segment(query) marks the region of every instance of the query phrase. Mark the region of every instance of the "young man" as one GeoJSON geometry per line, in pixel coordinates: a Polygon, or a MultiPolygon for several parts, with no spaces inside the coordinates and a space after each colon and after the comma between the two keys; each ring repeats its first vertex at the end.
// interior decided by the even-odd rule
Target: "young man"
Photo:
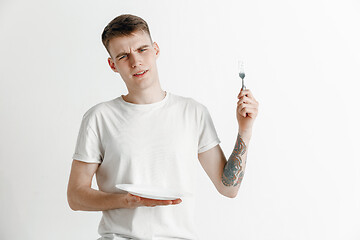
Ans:
{"type": "Polygon", "coordinates": [[[103,211],[103,216],[99,226],[100,239],[196,239],[194,224],[194,198],[195,172],[198,159],[217,190],[223,195],[232,198],[236,196],[243,177],[246,161],[247,149],[251,136],[253,124],[258,112],[258,103],[249,90],[243,90],[239,93],[236,111],[238,123],[238,135],[233,153],[227,161],[219,145],[219,140],[208,110],[205,106],[190,98],[181,97],[161,89],[156,63],[160,53],[159,45],[152,41],[147,23],[139,17],[127,14],[117,17],[106,26],[102,35],[102,41],[109,54],[108,63],[112,70],[120,74],[128,89],[128,94],[96,105],[88,110],[83,117],[76,145],[68,187],[68,201],[72,210],[103,211]],[[116,184],[145,184],[149,186],[177,189],[187,193],[182,199],[170,200],[158,200],[139,197],[116,188],[116,184]],[[92,178],[96,174],[99,191],[91,188],[92,178]]]}

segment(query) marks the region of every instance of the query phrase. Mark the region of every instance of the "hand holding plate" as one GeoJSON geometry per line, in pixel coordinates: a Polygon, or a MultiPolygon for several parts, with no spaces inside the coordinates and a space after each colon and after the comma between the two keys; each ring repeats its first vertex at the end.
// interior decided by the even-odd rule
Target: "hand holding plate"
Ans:
{"type": "Polygon", "coordinates": [[[181,199],[169,200],[161,200],[145,198],[133,195],[129,193],[127,193],[125,197],[125,200],[126,204],[129,208],[144,207],[151,207],[160,206],[173,205],[181,203],[182,201],[181,199]]]}

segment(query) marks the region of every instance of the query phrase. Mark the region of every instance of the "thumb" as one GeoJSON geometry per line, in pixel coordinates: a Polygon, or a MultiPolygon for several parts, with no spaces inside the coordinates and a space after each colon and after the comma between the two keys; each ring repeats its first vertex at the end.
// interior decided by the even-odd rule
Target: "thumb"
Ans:
{"type": "Polygon", "coordinates": [[[131,201],[139,202],[141,200],[140,197],[133,195],[129,193],[128,194],[129,196],[131,201]]]}

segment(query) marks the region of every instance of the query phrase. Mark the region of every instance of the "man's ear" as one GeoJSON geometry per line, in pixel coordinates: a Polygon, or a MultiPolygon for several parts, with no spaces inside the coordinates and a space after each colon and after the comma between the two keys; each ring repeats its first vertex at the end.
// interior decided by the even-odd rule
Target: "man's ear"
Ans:
{"type": "Polygon", "coordinates": [[[160,49],[157,43],[155,42],[154,41],[153,46],[155,51],[156,57],[157,59],[159,57],[160,53],[160,49]]]}
{"type": "Polygon", "coordinates": [[[111,57],[108,58],[108,63],[110,67],[114,72],[118,72],[113,61],[111,57]]]}

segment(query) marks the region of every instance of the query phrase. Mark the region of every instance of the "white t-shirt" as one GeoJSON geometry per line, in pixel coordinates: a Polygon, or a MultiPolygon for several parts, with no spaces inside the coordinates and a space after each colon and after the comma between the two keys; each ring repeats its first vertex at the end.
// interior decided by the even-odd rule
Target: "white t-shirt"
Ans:
{"type": "Polygon", "coordinates": [[[103,216],[98,229],[102,239],[196,239],[194,208],[194,203],[196,178],[195,173],[198,166],[198,154],[212,148],[220,143],[218,136],[207,108],[193,99],[167,93],[164,99],[158,102],[150,104],[133,104],[125,101],[121,96],[112,100],[98,104],[88,110],[83,117],[77,141],[73,159],[91,163],[100,163],[99,167],[96,173],[96,177],[99,190],[112,193],[125,193],[114,186],[118,184],[144,184],[153,186],[180,190],[188,193],[182,199],[182,203],[175,205],[151,207],[141,207],[134,209],[119,209],[103,211],[103,216]]]}

